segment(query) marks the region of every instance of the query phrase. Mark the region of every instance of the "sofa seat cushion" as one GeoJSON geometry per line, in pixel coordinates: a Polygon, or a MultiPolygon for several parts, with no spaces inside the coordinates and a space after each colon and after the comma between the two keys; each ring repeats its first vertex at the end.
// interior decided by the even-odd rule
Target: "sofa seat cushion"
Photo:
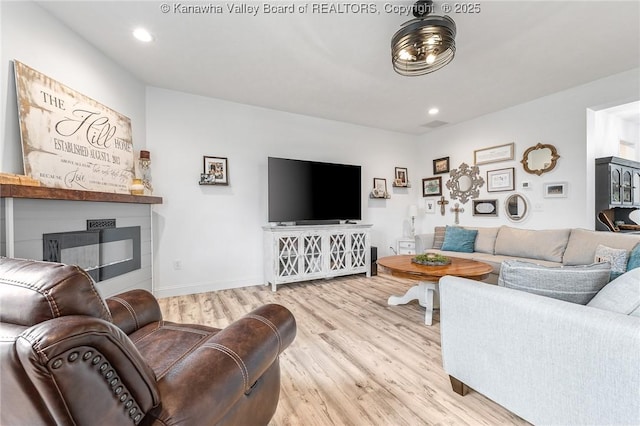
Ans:
{"type": "Polygon", "coordinates": [[[609,282],[610,266],[608,262],[577,266],[548,267],[532,263],[512,260],[502,262],[498,285],[579,304],[586,304],[609,282]]]}
{"type": "Polygon", "coordinates": [[[149,366],[154,372],[158,380],[162,378],[174,365],[205,342],[212,336],[218,333],[220,329],[200,325],[182,324],[165,321],[159,321],[143,327],[128,336],[134,344],[149,366]]]}
{"type": "Polygon", "coordinates": [[[593,231],[582,229],[573,229],[570,236],[562,261],[566,265],[580,265],[589,264],[593,262],[598,245],[604,245],[613,248],[620,249],[624,249],[630,252],[640,241],[640,235],[615,233],[611,232],[593,231]]]}
{"type": "MultiPolygon", "coordinates": [[[[531,230],[519,229],[506,226],[502,226],[498,232],[495,245],[495,254],[556,262],[562,262],[564,252],[568,242],[571,229],[543,230],[531,230]]],[[[593,262],[593,255],[590,260],[583,264],[589,264],[593,262]]]]}
{"type": "Polygon", "coordinates": [[[603,288],[596,295],[587,305],[587,306],[619,313],[626,315],[640,316],[640,268],[636,268],[621,275],[603,288]]]}

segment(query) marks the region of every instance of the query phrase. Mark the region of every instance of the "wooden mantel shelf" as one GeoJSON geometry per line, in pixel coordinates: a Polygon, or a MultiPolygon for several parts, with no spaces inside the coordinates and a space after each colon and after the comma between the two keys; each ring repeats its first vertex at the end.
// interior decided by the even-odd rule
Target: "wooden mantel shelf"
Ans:
{"type": "Polygon", "coordinates": [[[69,190],[65,189],[31,186],[7,184],[0,184],[0,198],[19,198],[38,199],[59,200],[82,201],[105,202],[148,204],[162,204],[162,197],[152,196],[141,196],[125,194],[109,193],[91,191],[69,190]]]}

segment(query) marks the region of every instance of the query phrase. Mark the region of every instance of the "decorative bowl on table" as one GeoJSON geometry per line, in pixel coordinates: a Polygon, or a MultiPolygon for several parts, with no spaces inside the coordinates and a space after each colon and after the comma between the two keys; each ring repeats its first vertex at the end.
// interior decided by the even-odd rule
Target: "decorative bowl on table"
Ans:
{"type": "Polygon", "coordinates": [[[451,263],[451,258],[435,253],[425,253],[417,255],[413,258],[412,257],[412,262],[417,264],[429,266],[442,266],[447,265],[451,263]]]}

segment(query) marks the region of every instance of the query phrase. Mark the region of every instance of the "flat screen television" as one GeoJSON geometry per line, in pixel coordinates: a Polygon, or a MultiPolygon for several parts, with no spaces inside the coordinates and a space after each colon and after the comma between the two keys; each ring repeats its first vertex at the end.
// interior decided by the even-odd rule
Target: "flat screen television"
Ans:
{"type": "Polygon", "coordinates": [[[312,223],[338,223],[342,220],[361,220],[361,166],[352,165],[268,157],[268,222],[294,222],[299,224],[312,223]]]}

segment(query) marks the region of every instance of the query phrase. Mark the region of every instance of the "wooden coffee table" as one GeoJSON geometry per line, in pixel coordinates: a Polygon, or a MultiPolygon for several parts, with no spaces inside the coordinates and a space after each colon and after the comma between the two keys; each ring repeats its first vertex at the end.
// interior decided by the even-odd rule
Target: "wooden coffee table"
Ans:
{"type": "Polygon", "coordinates": [[[392,275],[398,277],[420,281],[418,285],[411,287],[403,296],[389,296],[388,305],[396,305],[405,304],[413,300],[417,299],[420,305],[426,307],[425,318],[425,325],[432,325],[434,305],[434,293],[438,292],[438,280],[445,275],[450,275],[477,280],[485,279],[491,273],[493,268],[489,264],[468,259],[450,257],[452,264],[441,266],[427,266],[414,263],[410,260],[416,255],[397,255],[378,259],[377,263],[392,275]]]}

